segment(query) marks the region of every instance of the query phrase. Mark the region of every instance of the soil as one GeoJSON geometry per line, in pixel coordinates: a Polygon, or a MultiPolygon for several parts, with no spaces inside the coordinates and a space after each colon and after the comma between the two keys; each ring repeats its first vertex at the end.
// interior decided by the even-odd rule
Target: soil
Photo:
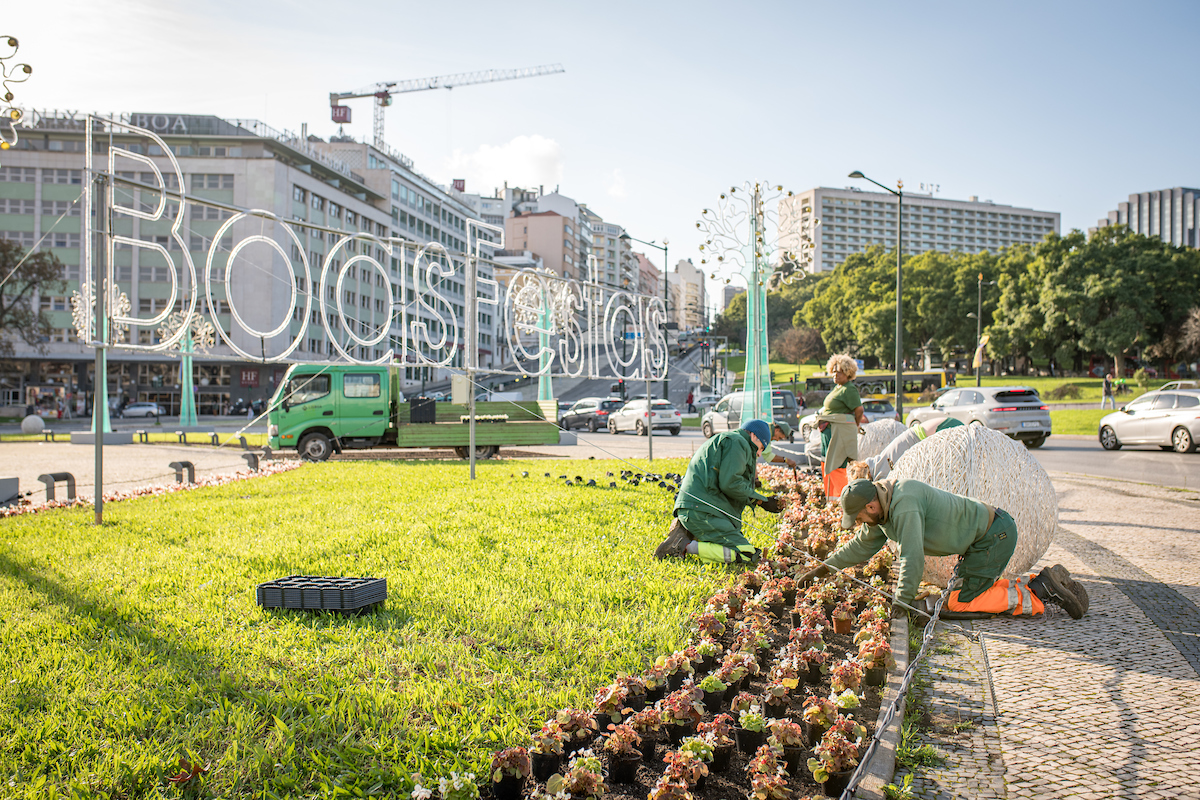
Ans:
{"type": "MultiPolygon", "coordinates": [[[[747,766],[754,753],[742,753],[735,750],[728,769],[722,773],[709,773],[701,788],[693,787],[690,792],[696,800],[736,800],[746,797],[751,789],[747,766]]],[[[663,758],[670,746],[664,731],[660,736],[654,763],[645,763],[637,769],[636,784],[614,784],[606,781],[605,800],[644,800],[664,771],[663,758]]],[[[821,684],[810,686],[802,682],[791,694],[787,717],[793,722],[802,723],[801,713],[804,698],[810,693],[827,696],[831,693],[830,678],[824,676],[821,684]]],[[[823,797],[821,786],[813,779],[805,764],[813,752],[806,747],[798,775],[790,777],[788,784],[797,800],[807,795],[823,797]]],[[[858,719],[867,729],[866,742],[873,735],[881,701],[882,687],[865,687],[864,711],[858,719]]],[[[840,659],[856,653],[851,636],[834,634],[831,628],[824,631],[824,639],[831,658],[840,659]]],[[[772,646],[777,650],[787,643],[789,631],[786,611],[781,622],[776,624],[772,646]]],[[[754,677],[746,691],[760,696],[765,686],[764,677],[769,669],[764,669],[761,676],[754,677]]],[[[607,757],[601,750],[603,738],[598,735],[591,746],[607,765],[607,757]]],[[[526,798],[537,788],[545,788],[531,780],[526,783],[526,798]]],[[[727,648],[734,638],[730,630],[721,639],[727,648]]],[[[720,713],[729,713],[729,705],[724,703],[720,713]]],[[[697,672],[695,678],[699,679],[704,673],[697,672]]]]}

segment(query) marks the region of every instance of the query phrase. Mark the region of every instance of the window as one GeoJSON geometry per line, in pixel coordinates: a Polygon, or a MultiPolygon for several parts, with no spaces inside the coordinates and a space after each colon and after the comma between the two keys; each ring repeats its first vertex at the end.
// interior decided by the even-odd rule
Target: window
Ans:
{"type": "MultiPolygon", "coordinates": [[[[0,198],[0,213],[15,214],[35,214],[35,200],[6,199],[0,198]]],[[[42,214],[53,214],[56,203],[53,201],[42,201],[42,214]]],[[[63,207],[56,213],[62,213],[69,204],[65,201],[59,201],[63,207]]]]}
{"type": "Polygon", "coordinates": [[[344,375],[343,393],[346,398],[376,398],[381,396],[381,386],[380,377],[378,373],[364,374],[350,373],[344,375]]]}
{"type": "Polygon", "coordinates": [[[293,186],[293,199],[298,202],[304,203],[307,198],[307,194],[306,190],[298,186],[293,186]]]}
{"type": "Polygon", "coordinates": [[[198,173],[192,175],[192,190],[207,189],[234,189],[234,176],[231,174],[208,174],[198,173]]]}
{"type": "Polygon", "coordinates": [[[1175,394],[1161,394],[1154,398],[1151,408],[1156,410],[1165,409],[1172,409],[1175,405],[1175,394]]]}
{"type": "Polygon", "coordinates": [[[80,185],[82,181],[82,170],[56,169],[42,169],[42,182],[44,183],[80,185]]]}
{"type": "Polygon", "coordinates": [[[285,395],[294,406],[320,399],[328,395],[330,391],[330,379],[328,375],[315,375],[292,378],[289,382],[285,395]]]}
{"type": "Polygon", "coordinates": [[[6,167],[0,167],[0,182],[19,182],[34,183],[36,180],[36,168],[6,167]]]}
{"type": "Polygon", "coordinates": [[[324,211],[325,205],[325,199],[315,194],[311,195],[311,207],[315,210],[324,211]]]}
{"type": "Polygon", "coordinates": [[[336,203],[330,201],[328,205],[328,214],[331,219],[340,219],[342,208],[336,203]]]}

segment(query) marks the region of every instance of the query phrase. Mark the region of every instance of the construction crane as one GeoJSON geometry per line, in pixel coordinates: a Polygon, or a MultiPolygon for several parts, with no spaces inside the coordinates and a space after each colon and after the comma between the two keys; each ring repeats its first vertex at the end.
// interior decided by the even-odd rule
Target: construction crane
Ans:
{"type": "Polygon", "coordinates": [[[350,107],[339,104],[343,100],[367,97],[374,97],[374,144],[381,149],[384,145],[384,109],[392,104],[392,96],[396,94],[437,89],[451,89],[457,86],[528,78],[566,72],[560,63],[549,65],[507,70],[489,70],[394,82],[381,82],[355,92],[330,93],[332,122],[347,123],[351,120],[350,107]]]}

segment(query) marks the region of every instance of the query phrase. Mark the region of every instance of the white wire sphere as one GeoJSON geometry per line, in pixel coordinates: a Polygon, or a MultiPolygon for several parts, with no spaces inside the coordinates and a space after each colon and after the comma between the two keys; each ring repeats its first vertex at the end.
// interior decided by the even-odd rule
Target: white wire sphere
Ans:
{"type": "Polygon", "coordinates": [[[878,456],[897,437],[908,431],[903,424],[893,418],[885,418],[867,424],[863,429],[864,433],[858,435],[858,461],[878,456]]]}
{"type": "MultiPolygon", "coordinates": [[[[1058,527],[1058,509],[1056,495],[1047,473],[1022,444],[981,425],[974,424],[945,430],[912,446],[901,456],[889,477],[893,479],[915,479],[940,489],[976,499],[1007,511],[1015,520],[1018,532],[1017,546],[1002,576],[1008,579],[1026,573],[1045,554],[1058,527]]],[[[945,589],[957,561],[957,556],[943,557],[926,556],[924,580],[945,589]]]]}
{"type": "Polygon", "coordinates": [[[43,432],[45,425],[44,421],[41,417],[34,415],[28,415],[21,421],[21,429],[23,434],[30,435],[35,435],[43,432]]]}

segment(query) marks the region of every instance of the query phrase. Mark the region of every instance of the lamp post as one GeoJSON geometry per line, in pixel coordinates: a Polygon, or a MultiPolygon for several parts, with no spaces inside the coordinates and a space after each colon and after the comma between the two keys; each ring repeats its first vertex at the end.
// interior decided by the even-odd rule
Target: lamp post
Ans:
{"type": "Polygon", "coordinates": [[[982,386],[981,385],[982,354],[980,350],[982,313],[982,285],[995,285],[997,281],[984,281],[981,273],[978,274],[978,286],[977,309],[976,315],[977,323],[976,357],[978,361],[976,368],[976,387],[982,386]]]}
{"type": "Polygon", "coordinates": [[[864,179],[898,197],[897,216],[897,243],[896,288],[896,328],[895,375],[896,409],[898,417],[903,421],[903,382],[902,342],[903,338],[902,321],[902,221],[903,185],[902,181],[897,181],[897,189],[894,190],[867,177],[860,171],[855,170],[849,174],[849,178],[864,179]]]}
{"type": "MultiPolygon", "coordinates": [[[[622,234],[620,238],[627,241],[635,241],[661,250],[664,254],[664,265],[663,272],[664,280],[663,293],[664,307],[664,315],[669,323],[669,290],[668,267],[668,250],[669,240],[665,238],[661,246],[653,241],[646,241],[630,236],[627,232],[622,234]]],[[[663,398],[669,401],[669,387],[668,372],[665,368],[663,378],[663,398]]]]}

